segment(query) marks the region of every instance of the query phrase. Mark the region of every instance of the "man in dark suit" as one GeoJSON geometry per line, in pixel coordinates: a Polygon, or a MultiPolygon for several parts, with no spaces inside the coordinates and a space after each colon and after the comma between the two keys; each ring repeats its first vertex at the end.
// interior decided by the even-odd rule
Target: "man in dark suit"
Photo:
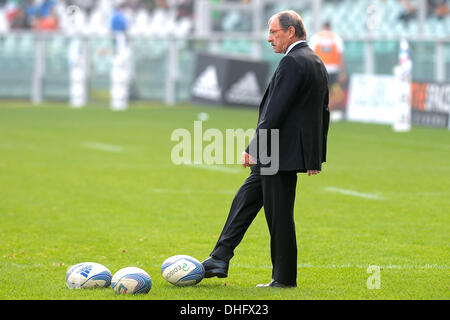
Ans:
{"type": "Polygon", "coordinates": [[[255,135],[241,157],[243,167],[251,167],[251,173],[237,193],[231,206],[228,218],[216,245],[209,258],[202,262],[205,269],[205,277],[227,277],[230,259],[234,256],[234,250],[240,242],[251,223],[263,206],[271,238],[272,281],[259,287],[297,287],[297,249],[294,219],[294,206],[298,171],[309,175],[317,175],[322,169],[322,163],[326,161],[326,148],[329,123],[328,94],[328,83],[326,69],[321,60],[306,44],[306,33],[301,17],[293,11],[282,11],[269,19],[269,33],[268,42],[272,45],[275,52],[284,54],[260,104],[258,122],[255,135]],[[266,170],[271,165],[263,161],[270,152],[272,162],[278,162],[275,170],[266,170]],[[262,132],[268,139],[264,141],[262,132]]]}

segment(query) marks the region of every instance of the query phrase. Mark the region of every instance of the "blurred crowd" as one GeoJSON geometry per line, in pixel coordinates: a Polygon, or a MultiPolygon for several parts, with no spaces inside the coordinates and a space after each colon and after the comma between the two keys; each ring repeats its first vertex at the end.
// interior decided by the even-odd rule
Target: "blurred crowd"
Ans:
{"type": "MultiPolygon", "coordinates": [[[[179,32],[188,32],[192,27],[194,0],[0,0],[0,13],[3,17],[3,29],[10,30],[22,30],[26,29],[43,30],[59,30],[68,32],[75,31],[91,34],[104,34],[109,32],[122,30],[133,33],[155,33],[169,31],[176,27],[179,32]]],[[[0,31],[2,31],[2,24],[0,20],[0,31]]]]}
{"type": "MultiPolygon", "coordinates": [[[[448,0],[426,0],[425,4],[426,6],[426,14],[427,18],[434,17],[438,19],[442,19],[450,15],[450,4],[448,0]]],[[[398,0],[401,4],[403,8],[403,12],[400,14],[399,19],[406,22],[410,21],[412,19],[417,19],[418,9],[419,5],[418,1],[410,0],[398,0]]]]}
{"type": "MultiPolygon", "coordinates": [[[[0,0],[0,34],[12,30],[58,30],[68,33],[77,32],[104,35],[110,32],[119,31],[125,31],[132,35],[150,35],[154,34],[162,36],[169,34],[173,34],[182,36],[190,32],[194,26],[194,0],[0,0]]],[[[238,13],[230,11],[217,16],[217,12],[213,12],[213,29],[221,29],[225,31],[230,29],[239,30],[239,25],[247,24],[247,30],[252,28],[251,18],[245,16],[246,12],[238,13]]],[[[450,0],[425,0],[426,6],[427,18],[433,18],[442,19],[450,16],[450,0]]],[[[396,0],[403,7],[399,19],[406,22],[418,19],[419,0],[396,0]]],[[[212,3],[231,2],[250,3],[252,0],[208,0],[212,3]]],[[[322,0],[326,3],[338,3],[343,0],[322,0]]],[[[246,29],[244,25],[241,29],[246,29]]]]}

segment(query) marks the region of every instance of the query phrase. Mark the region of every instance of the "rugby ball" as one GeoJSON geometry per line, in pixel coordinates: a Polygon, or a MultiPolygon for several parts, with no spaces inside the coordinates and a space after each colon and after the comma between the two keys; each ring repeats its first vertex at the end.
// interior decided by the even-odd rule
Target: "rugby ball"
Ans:
{"type": "Polygon", "coordinates": [[[93,262],[83,262],[70,267],[66,273],[66,282],[67,286],[71,289],[76,288],[104,288],[108,287],[111,283],[112,274],[106,267],[100,264],[93,262]]]}
{"type": "Polygon", "coordinates": [[[135,267],[126,267],[116,272],[112,278],[111,284],[113,289],[115,293],[122,294],[131,294],[148,293],[151,289],[152,285],[152,281],[148,273],[142,269],[135,267]]]}
{"type": "Polygon", "coordinates": [[[187,286],[194,285],[198,283],[204,278],[205,272],[203,265],[196,259],[190,256],[184,255],[177,255],[169,258],[164,261],[161,267],[161,272],[164,279],[170,283],[177,286],[187,286]]]}

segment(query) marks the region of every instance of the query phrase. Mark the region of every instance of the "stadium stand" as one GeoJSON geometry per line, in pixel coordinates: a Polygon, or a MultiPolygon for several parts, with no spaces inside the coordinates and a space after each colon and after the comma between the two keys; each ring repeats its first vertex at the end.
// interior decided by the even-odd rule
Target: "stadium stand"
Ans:
{"type": "MultiPolygon", "coordinates": [[[[252,30],[254,17],[251,10],[242,10],[238,7],[221,10],[211,9],[212,31],[224,34],[242,34],[242,37],[229,37],[202,39],[196,39],[195,0],[0,0],[0,71],[0,96],[27,97],[30,91],[30,76],[33,72],[35,37],[29,30],[50,31],[46,35],[44,89],[46,98],[65,98],[68,89],[63,90],[67,80],[67,58],[68,36],[80,34],[87,36],[90,60],[90,85],[94,88],[107,88],[113,48],[111,21],[115,8],[120,5],[122,13],[128,23],[126,31],[132,46],[137,70],[135,88],[136,95],[143,99],[161,99],[168,66],[169,37],[176,37],[179,62],[179,89],[185,97],[192,72],[196,52],[204,50],[247,56],[254,56],[254,46],[256,42],[260,45],[259,57],[270,62],[273,69],[281,57],[273,54],[265,39],[265,22],[274,12],[288,8],[296,10],[302,14],[307,30],[314,30],[314,12],[309,1],[287,1],[259,0],[263,5],[261,30],[252,30]],[[18,85],[9,87],[11,76],[17,81],[18,85]],[[261,34],[260,40],[255,40],[256,34],[261,34]]],[[[414,63],[413,78],[420,80],[431,81],[436,79],[436,39],[444,39],[443,51],[446,79],[450,80],[450,47],[448,40],[450,25],[450,15],[445,1],[440,1],[439,11],[437,1],[427,0],[427,13],[424,23],[415,15],[404,19],[406,2],[417,8],[417,1],[385,0],[321,0],[320,20],[331,22],[333,30],[345,40],[345,62],[348,75],[365,71],[366,55],[366,42],[369,37],[373,37],[373,72],[377,74],[390,74],[397,61],[399,38],[404,37],[411,39],[411,52],[414,63]]],[[[210,5],[231,3],[253,6],[252,0],[209,0],[210,5]]]]}
{"type": "MultiPolygon", "coordinates": [[[[129,32],[133,35],[147,35],[156,34],[164,36],[171,34],[183,36],[193,29],[193,6],[194,0],[160,0],[154,1],[137,0],[119,1],[101,0],[97,1],[85,0],[60,1],[54,0],[26,1],[10,0],[3,3],[0,16],[0,32],[5,32],[11,28],[22,29],[38,28],[43,24],[41,20],[48,18],[53,14],[58,22],[58,30],[65,32],[70,32],[74,25],[69,22],[70,18],[67,14],[67,7],[74,5],[80,8],[80,18],[75,20],[75,27],[81,29],[87,34],[105,34],[109,28],[109,20],[114,10],[114,3],[123,5],[125,15],[130,24],[129,32]]],[[[418,32],[418,22],[417,15],[405,15],[405,1],[393,0],[352,0],[330,1],[324,0],[322,4],[321,17],[324,21],[329,20],[339,34],[346,38],[364,35],[368,32],[366,25],[366,19],[368,14],[373,16],[375,25],[371,32],[376,35],[412,35],[418,32]]],[[[450,12],[445,0],[442,5],[444,9],[438,10],[434,0],[430,2],[424,33],[428,36],[447,36],[450,29],[450,12]]],[[[249,29],[245,18],[246,12],[235,10],[229,10],[219,15],[221,30],[231,32],[239,29],[249,29]]],[[[307,27],[311,27],[312,13],[310,7],[301,2],[290,6],[302,13],[303,18],[307,27]]],[[[287,7],[283,1],[266,6],[266,17],[270,16],[274,12],[287,7]]]]}

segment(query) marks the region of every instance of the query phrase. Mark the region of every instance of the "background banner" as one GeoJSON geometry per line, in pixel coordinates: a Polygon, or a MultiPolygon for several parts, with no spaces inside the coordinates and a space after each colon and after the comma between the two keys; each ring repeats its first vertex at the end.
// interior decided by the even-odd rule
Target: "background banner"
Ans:
{"type": "MultiPolygon", "coordinates": [[[[346,112],[348,120],[353,121],[370,122],[388,124],[392,124],[395,119],[396,109],[399,104],[401,98],[400,91],[400,85],[394,76],[386,75],[376,75],[356,74],[351,76],[349,92],[349,99],[346,112]]],[[[450,122],[450,83],[443,83],[411,82],[411,124],[416,125],[445,128],[449,128],[450,122]]]]}
{"type": "Polygon", "coordinates": [[[202,103],[226,105],[239,106],[258,107],[260,103],[267,84],[267,76],[269,65],[267,62],[247,59],[241,59],[234,57],[220,55],[202,54],[197,55],[196,69],[193,83],[191,89],[191,97],[192,101],[202,103]]]}

